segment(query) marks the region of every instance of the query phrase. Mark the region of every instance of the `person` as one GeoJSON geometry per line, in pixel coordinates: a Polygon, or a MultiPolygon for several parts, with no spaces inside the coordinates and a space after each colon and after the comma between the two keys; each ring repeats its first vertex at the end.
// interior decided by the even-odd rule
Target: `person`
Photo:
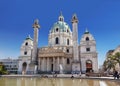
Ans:
{"type": "Polygon", "coordinates": [[[79,76],[81,76],[81,72],[79,72],[79,76]]]}
{"type": "Polygon", "coordinates": [[[113,75],[115,80],[117,77],[118,79],[118,75],[119,75],[117,71],[115,70],[113,75]]]}
{"type": "Polygon", "coordinates": [[[72,74],[71,78],[74,78],[74,75],[72,74]]]}
{"type": "Polygon", "coordinates": [[[118,71],[117,78],[118,80],[119,78],[119,73],[118,71]]]}

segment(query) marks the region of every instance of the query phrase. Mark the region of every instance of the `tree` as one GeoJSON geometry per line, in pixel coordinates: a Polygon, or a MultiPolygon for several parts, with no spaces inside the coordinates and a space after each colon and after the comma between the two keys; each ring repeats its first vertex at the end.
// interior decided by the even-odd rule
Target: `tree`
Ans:
{"type": "Polygon", "coordinates": [[[103,65],[105,71],[111,72],[110,71],[111,69],[115,70],[115,67],[118,62],[119,64],[119,68],[120,66],[120,52],[116,52],[118,53],[113,54],[115,55],[111,54],[108,55],[106,60],[103,65]]]}
{"type": "Polygon", "coordinates": [[[118,62],[120,67],[120,52],[119,52],[115,53],[114,57],[115,55],[115,59],[117,62],[117,64],[118,62]]]}
{"type": "Polygon", "coordinates": [[[117,62],[115,59],[114,55],[108,55],[107,60],[104,62],[105,68],[109,73],[111,69],[115,70],[115,66],[117,62]]]}
{"type": "Polygon", "coordinates": [[[8,73],[5,67],[1,61],[0,63],[0,74],[8,74],[8,73]]]}

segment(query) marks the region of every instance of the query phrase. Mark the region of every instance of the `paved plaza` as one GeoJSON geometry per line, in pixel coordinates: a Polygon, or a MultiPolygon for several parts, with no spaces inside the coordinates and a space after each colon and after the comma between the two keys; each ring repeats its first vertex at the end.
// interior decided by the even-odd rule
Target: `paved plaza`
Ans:
{"type": "Polygon", "coordinates": [[[46,74],[42,74],[40,75],[1,75],[1,77],[23,77],[32,78],[36,77],[40,78],[74,78],[79,79],[77,78],[84,79],[93,79],[106,80],[120,80],[118,79],[114,79],[114,77],[113,76],[103,77],[104,76],[100,77],[95,77],[89,76],[91,77],[85,76],[85,74],[80,75],[82,76],[75,74],[60,74],[52,75],[46,74]],[[72,76],[73,76],[74,77],[72,77],[72,76]]]}

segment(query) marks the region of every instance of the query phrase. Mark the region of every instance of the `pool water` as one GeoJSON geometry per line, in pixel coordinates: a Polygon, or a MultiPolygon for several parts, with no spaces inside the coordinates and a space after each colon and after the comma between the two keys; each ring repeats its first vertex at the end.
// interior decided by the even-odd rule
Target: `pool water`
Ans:
{"type": "Polygon", "coordinates": [[[120,82],[118,81],[104,80],[100,80],[86,79],[78,79],[64,78],[0,78],[0,86],[120,86],[120,82]]]}

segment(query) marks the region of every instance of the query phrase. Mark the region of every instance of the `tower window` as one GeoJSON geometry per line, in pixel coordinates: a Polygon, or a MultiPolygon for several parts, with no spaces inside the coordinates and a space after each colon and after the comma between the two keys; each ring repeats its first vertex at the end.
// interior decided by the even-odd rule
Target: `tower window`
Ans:
{"type": "Polygon", "coordinates": [[[69,39],[67,39],[67,45],[69,45],[69,39]]]}
{"type": "Polygon", "coordinates": [[[58,28],[56,28],[56,32],[58,32],[58,28]]]}
{"type": "Polygon", "coordinates": [[[72,18],[76,19],[75,16],[72,18]]]}
{"type": "Polygon", "coordinates": [[[89,37],[86,37],[86,41],[89,41],[89,37]]]}
{"type": "Polygon", "coordinates": [[[68,52],[66,53],[69,53],[69,49],[65,50],[68,52]]]}
{"type": "Polygon", "coordinates": [[[59,21],[64,21],[64,19],[65,18],[61,17],[60,16],[59,21]]]}
{"type": "Polygon", "coordinates": [[[60,21],[62,21],[62,18],[60,18],[60,21]]]}
{"type": "Polygon", "coordinates": [[[67,28],[67,33],[69,33],[69,30],[67,28]]]}
{"type": "Polygon", "coordinates": [[[25,50],[24,55],[27,55],[27,51],[26,52],[25,50]]]}
{"type": "Polygon", "coordinates": [[[27,47],[28,43],[28,42],[26,42],[25,44],[27,47]]]}
{"type": "Polygon", "coordinates": [[[59,44],[59,39],[58,36],[55,40],[55,44],[59,44]]]}
{"type": "Polygon", "coordinates": [[[86,48],[86,51],[89,52],[90,50],[90,48],[86,48]]]}
{"type": "Polygon", "coordinates": [[[70,64],[70,60],[71,59],[67,58],[67,64],[70,64]]]}

